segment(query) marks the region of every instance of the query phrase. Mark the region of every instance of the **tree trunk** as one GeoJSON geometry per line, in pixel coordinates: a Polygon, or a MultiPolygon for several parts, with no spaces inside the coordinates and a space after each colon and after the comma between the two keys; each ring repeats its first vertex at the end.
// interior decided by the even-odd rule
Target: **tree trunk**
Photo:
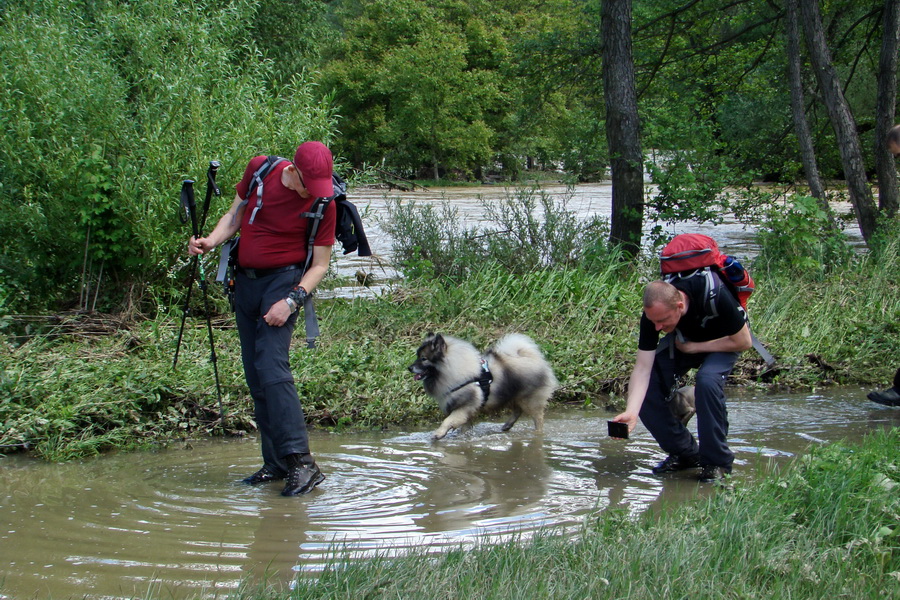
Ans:
{"type": "Polygon", "coordinates": [[[620,244],[627,254],[635,255],[639,252],[642,233],[643,211],[643,163],[641,151],[631,36],[632,10],[631,0],[603,0],[601,11],[601,39],[603,50],[603,80],[606,109],[606,129],[612,179],[612,207],[610,240],[614,244],[620,244]]]}
{"type": "Polygon", "coordinates": [[[866,176],[861,148],[855,121],[845,98],[827,46],[817,0],[799,0],[801,11],[801,20],[811,60],[836,137],[842,162],[850,199],[855,212],[863,239],[868,243],[873,237],[877,223],[877,208],[866,176]]]}
{"type": "Polygon", "coordinates": [[[896,99],[898,55],[900,47],[900,3],[896,0],[885,0],[882,20],[883,32],[878,75],[878,91],[876,107],[874,152],[879,194],[879,207],[885,215],[894,216],[898,210],[899,195],[895,160],[886,147],[885,136],[894,124],[896,99]]]}
{"type": "Polygon", "coordinates": [[[795,132],[800,148],[801,160],[811,195],[819,200],[820,205],[830,217],[831,212],[817,165],[815,151],[812,137],[804,108],[804,99],[801,69],[802,62],[800,44],[800,37],[797,0],[786,0],[786,21],[788,72],[792,113],[795,132]]]}

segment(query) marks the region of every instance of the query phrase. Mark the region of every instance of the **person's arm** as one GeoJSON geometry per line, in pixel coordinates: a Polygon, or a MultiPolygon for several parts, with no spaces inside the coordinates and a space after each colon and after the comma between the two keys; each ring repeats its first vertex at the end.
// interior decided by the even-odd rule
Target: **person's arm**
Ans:
{"type": "Polygon", "coordinates": [[[628,424],[629,432],[633,431],[636,426],[641,408],[649,386],[651,372],[655,359],[656,352],[639,350],[635,362],[629,381],[625,411],[612,419],[612,421],[628,424]]]}
{"type": "Polygon", "coordinates": [[[679,341],[676,338],[676,346],[679,351],[689,354],[699,353],[722,352],[741,352],[752,348],[752,339],[748,325],[744,324],[742,328],[735,334],[707,341],[701,342],[679,341]]]}
{"type": "Polygon", "coordinates": [[[242,217],[246,205],[242,205],[242,199],[237,194],[229,211],[222,216],[213,230],[209,235],[203,238],[191,238],[188,246],[188,250],[191,255],[203,254],[214,249],[224,242],[232,237],[241,227],[242,217]]]}
{"type": "MultiPolygon", "coordinates": [[[[327,273],[332,253],[332,246],[314,246],[312,260],[310,266],[295,289],[302,287],[307,294],[311,294],[327,273]]],[[[263,318],[266,323],[271,326],[279,327],[285,324],[293,311],[286,300],[282,299],[272,305],[263,318]]]]}

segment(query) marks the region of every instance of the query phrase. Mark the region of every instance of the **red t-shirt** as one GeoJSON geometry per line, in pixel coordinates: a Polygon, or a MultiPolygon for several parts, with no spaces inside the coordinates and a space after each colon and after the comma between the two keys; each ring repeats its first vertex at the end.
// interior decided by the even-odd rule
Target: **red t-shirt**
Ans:
{"type": "MultiPolygon", "coordinates": [[[[253,223],[249,222],[257,203],[258,188],[251,195],[243,213],[238,258],[239,264],[247,268],[268,269],[304,263],[307,255],[307,235],[310,219],[299,215],[310,210],[315,198],[301,198],[297,192],[284,186],[281,181],[282,172],[289,162],[283,161],[273,167],[263,181],[262,207],[257,211],[253,223]]],[[[314,241],[314,246],[332,246],[335,241],[336,210],[333,202],[327,206],[314,241]]],[[[266,156],[257,156],[250,161],[241,180],[236,186],[237,193],[241,198],[245,197],[253,174],[266,161],[266,156]]]]}

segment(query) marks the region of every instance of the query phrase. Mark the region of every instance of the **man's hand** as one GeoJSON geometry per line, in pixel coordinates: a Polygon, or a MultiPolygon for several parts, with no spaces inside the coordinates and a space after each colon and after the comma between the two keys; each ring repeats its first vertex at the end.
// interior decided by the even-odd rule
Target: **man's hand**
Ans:
{"type": "Polygon", "coordinates": [[[698,348],[698,343],[685,340],[681,341],[676,335],[675,342],[676,348],[681,352],[687,354],[693,354],[698,353],[703,351],[698,348]]]}
{"type": "Polygon", "coordinates": [[[188,251],[191,256],[201,255],[215,248],[215,245],[207,238],[199,238],[193,237],[189,240],[188,247],[188,251]]]}
{"type": "Polygon", "coordinates": [[[272,305],[267,313],[263,316],[263,320],[269,325],[275,327],[279,327],[284,325],[292,314],[292,312],[288,304],[285,300],[280,300],[272,305]]]}
{"type": "Polygon", "coordinates": [[[752,347],[752,339],[749,328],[745,323],[742,328],[735,334],[703,342],[679,341],[676,336],[676,348],[681,352],[689,354],[716,352],[741,352],[747,350],[752,347]]]}
{"type": "Polygon", "coordinates": [[[628,425],[628,430],[630,434],[635,428],[638,420],[638,415],[627,411],[618,415],[610,420],[614,422],[624,423],[628,425]]]}

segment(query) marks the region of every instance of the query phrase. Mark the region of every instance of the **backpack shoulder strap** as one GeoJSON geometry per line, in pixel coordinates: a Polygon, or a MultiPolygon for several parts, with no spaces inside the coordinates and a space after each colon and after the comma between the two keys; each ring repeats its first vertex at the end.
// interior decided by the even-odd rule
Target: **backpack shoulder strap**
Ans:
{"type": "Polygon", "coordinates": [[[263,203],[264,180],[277,164],[288,159],[274,155],[269,155],[257,170],[253,174],[249,183],[247,192],[240,206],[244,206],[249,203],[249,199],[253,192],[257,190],[257,201],[249,220],[249,224],[253,224],[256,215],[263,203]]]}
{"type": "MultiPolygon", "coordinates": [[[[314,244],[318,229],[325,212],[332,198],[320,198],[315,199],[309,211],[300,213],[300,217],[310,219],[307,241],[307,254],[302,273],[306,273],[310,266],[313,258],[314,244]]],[[[312,294],[308,294],[303,305],[307,345],[308,349],[316,349],[316,340],[319,335],[319,329],[312,294]]]]}
{"type": "Polygon", "coordinates": [[[718,317],[717,298],[719,289],[722,283],[709,267],[702,269],[705,282],[704,295],[707,306],[707,314],[701,322],[701,326],[705,327],[708,320],[713,319],[718,317]]]}
{"type": "Polygon", "coordinates": [[[319,197],[314,201],[309,211],[301,212],[301,217],[310,219],[307,238],[307,254],[303,272],[305,273],[308,269],[311,263],[315,239],[317,235],[319,226],[324,216],[326,210],[332,199],[333,198],[323,198],[319,197]]]}

